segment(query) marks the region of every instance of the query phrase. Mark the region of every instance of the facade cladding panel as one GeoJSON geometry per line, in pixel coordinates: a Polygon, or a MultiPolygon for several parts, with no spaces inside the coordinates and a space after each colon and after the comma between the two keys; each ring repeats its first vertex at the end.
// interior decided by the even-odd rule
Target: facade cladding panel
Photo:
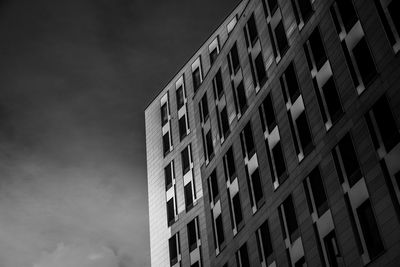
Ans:
{"type": "Polygon", "coordinates": [[[397,266],[400,256],[400,60],[399,20],[394,11],[399,5],[396,0],[249,0],[242,1],[145,110],[151,258],[151,266],[305,266],[397,266]],[[232,50],[236,50],[235,67],[232,71],[232,50]],[[226,164],[236,168],[232,175],[227,169],[226,164]],[[233,151],[233,157],[225,157],[233,151]]]}

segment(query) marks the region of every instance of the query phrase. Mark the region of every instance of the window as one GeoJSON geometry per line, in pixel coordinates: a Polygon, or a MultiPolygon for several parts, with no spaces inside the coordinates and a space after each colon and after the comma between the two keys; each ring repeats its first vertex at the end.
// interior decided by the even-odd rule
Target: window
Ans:
{"type": "Polygon", "coordinates": [[[263,130],[265,132],[268,128],[268,133],[271,133],[276,126],[277,125],[276,120],[274,109],[273,107],[271,93],[269,93],[265,98],[262,103],[259,109],[260,116],[263,130]]]}
{"type": "Polygon", "coordinates": [[[166,103],[164,103],[161,108],[161,118],[162,126],[164,126],[167,122],[168,124],[168,115],[169,117],[168,108],[168,104],[166,103]]]}
{"type": "Polygon", "coordinates": [[[202,81],[201,80],[201,76],[200,69],[198,66],[192,73],[192,75],[194,91],[198,91],[197,90],[200,86],[202,81]]]}
{"type": "Polygon", "coordinates": [[[228,61],[230,74],[234,74],[234,75],[239,71],[240,67],[239,57],[237,47],[236,41],[230,51],[227,57],[228,57],[228,61]]]}
{"type": "Polygon", "coordinates": [[[255,148],[254,143],[252,131],[250,122],[248,122],[241,133],[241,140],[243,156],[248,158],[249,161],[252,156],[253,156],[255,152],[255,148]]]}
{"type": "Polygon", "coordinates": [[[279,52],[282,58],[284,54],[285,54],[289,47],[288,43],[285,29],[283,23],[283,21],[281,20],[274,29],[275,37],[276,37],[276,41],[279,52]]]}
{"type": "Polygon", "coordinates": [[[174,172],[174,162],[172,161],[164,168],[164,172],[165,180],[166,190],[167,190],[172,187],[172,183],[174,172]]]}
{"type": "Polygon", "coordinates": [[[310,129],[309,128],[305,112],[303,111],[298,117],[296,120],[296,123],[298,131],[301,146],[303,150],[304,155],[306,155],[312,151],[313,147],[313,146],[310,129]]]}
{"type": "Polygon", "coordinates": [[[320,172],[318,167],[316,167],[303,182],[305,190],[310,213],[316,212],[319,218],[329,209],[328,204],[324,186],[322,180],[320,172]],[[315,206],[316,210],[313,210],[315,206]]]}
{"type": "Polygon", "coordinates": [[[357,213],[365,241],[370,258],[373,259],[375,258],[384,251],[383,245],[376,222],[371,205],[369,198],[362,204],[357,208],[357,213]]]}
{"type": "Polygon", "coordinates": [[[244,29],[246,43],[247,45],[247,47],[252,47],[258,39],[258,35],[256,23],[254,16],[254,13],[252,13],[248,20],[246,25],[244,29]]]}
{"type": "Polygon", "coordinates": [[[223,137],[226,139],[228,136],[230,132],[230,126],[229,122],[228,117],[226,106],[221,110],[220,115],[220,117],[219,126],[221,128],[223,137]]]}
{"type": "Polygon", "coordinates": [[[265,68],[263,59],[262,52],[260,52],[257,56],[254,61],[255,67],[255,72],[257,76],[259,86],[262,87],[265,83],[267,79],[267,76],[265,68]]]}
{"type": "Polygon", "coordinates": [[[207,159],[210,160],[212,159],[214,155],[214,151],[212,138],[211,133],[211,128],[206,134],[205,138],[206,146],[207,155],[207,159]]]}
{"type": "Polygon", "coordinates": [[[169,132],[168,132],[163,135],[163,150],[164,158],[170,151],[170,139],[169,132]]]}
{"type": "Polygon", "coordinates": [[[299,236],[298,225],[295,211],[291,195],[289,195],[284,201],[281,205],[279,211],[279,215],[284,239],[289,238],[291,243],[293,243],[298,237],[299,236]]]}
{"type": "Polygon", "coordinates": [[[232,202],[233,208],[236,225],[237,229],[241,225],[243,218],[241,206],[239,193],[236,193],[234,197],[233,195],[232,202]]]}
{"type": "Polygon", "coordinates": [[[184,175],[190,170],[191,166],[191,146],[189,145],[181,152],[182,170],[183,175],[184,175]]]}
{"type": "Polygon", "coordinates": [[[179,260],[180,262],[180,248],[179,233],[177,233],[168,240],[169,246],[170,265],[171,266],[175,265],[179,260]]]}
{"type": "Polygon", "coordinates": [[[230,147],[224,156],[223,160],[224,164],[225,177],[227,181],[229,179],[232,181],[236,176],[236,170],[234,156],[232,147],[230,147]]]}
{"type": "Polygon", "coordinates": [[[210,61],[211,65],[214,63],[218,55],[218,50],[219,49],[215,48],[210,52],[210,61]]]}
{"type": "Polygon", "coordinates": [[[200,238],[198,228],[198,217],[196,217],[187,225],[188,239],[189,252],[191,252],[197,248],[198,246],[198,241],[200,238]]]}
{"type": "Polygon", "coordinates": [[[338,245],[336,236],[334,231],[331,231],[330,233],[323,238],[323,240],[325,247],[329,264],[330,266],[335,267],[339,266],[339,264],[338,259],[342,257],[341,256],[338,245]]]}
{"type": "Polygon", "coordinates": [[[219,197],[219,191],[217,177],[216,170],[214,170],[208,179],[208,185],[210,201],[211,202],[215,203],[219,197]]]}
{"type": "Polygon", "coordinates": [[[249,257],[248,255],[247,246],[245,242],[236,253],[235,252],[237,266],[240,267],[250,267],[249,257]]]}
{"type": "Polygon", "coordinates": [[[185,96],[183,86],[181,85],[176,91],[177,107],[178,110],[184,106],[185,100],[185,96]]]}
{"type": "MultiPolygon", "coordinates": [[[[391,111],[389,103],[385,95],[383,95],[374,105],[370,114],[374,116],[374,121],[379,132],[381,141],[383,144],[387,153],[389,153],[400,141],[400,135],[393,115],[391,111]]],[[[375,134],[375,138],[377,138],[371,122],[369,122],[369,126],[371,134],[375,134]]],[[[367,120],[371,121],[368,116],[366,116],[367,120]]],[[[375,144],[376,148],[379,145],[375,144]]]]}
{"type": "Polygon", "coordinates": [[[180,139],[182,142],[183,138],[187,135],[187,127],[188,129],[187,125],[186,114],[185,114],[180,118],[179,118],[178,122],[179,126],[179,131],[180,139]]]}
{"type": "Polygon", "coordinates": [[[221,99],[224,93],[223,81],[222,79],[221,70],[219,69],[216,74],[213,80],[213,87],[214,95],[214,99],[221,99]]]}
{"type": "Polygon", "coordinates": [[[209,115],[208,103],[207,98],[207,93],[206,91],[202,98],[199,104],[199,108],[200,112],[201,120],[203,123],[208,119],[209,115]]]}
{"type": "Polygon", "coordinates": [[[393,8],[397,8],[398,11],[400,8],[400,6],[397,1],[374,0],[375,5],[387,36],[390,43],[393,47],[395,53],[399,52],[400,46],[400,40],[399,36],[400,30],[400,21],[397,17],[399,16],[394,16],[393,12],[393,8]]]}
{"type": "Polygon", "coordinates": [[[168,226],[171,226],[175,221],[175,207],[174,200],[172,197],[171,199],[167,201],[167,216],[168,226]]]}
{"type": "MultiPolygon", "coordinates": [[[[306,52],[306,56],[310,56],[311,53],[313,59],[309,58],[307,59],[308,63],[314,62],[315,63],[311,65],[309,65],[310,69],[310,70],[314,69],[314,64],[315,64],[316,69],[318,72],[327,60],[327,57],[325,51],[323,42],[321,37],[320,32],[318,27],[317,26],[311,34],[308,41],[309,49],[309,53],[306,52]]],[[[307,51],[307,46],[305,48],[307,51]]]]}
{"type": "MultiPolygon", "coordinates": [[[[330,116],[332,123],[334,123],[340,118],[343,113],[339,97],[333,77],[334,76],[331,76],[322,87],[322,91],[327,107],[328,112],[330,116]]],[[[324,107],[320,105],[321,111],[324,107]]],[[[318,88],[315,89],[318,90],[318,88]]]]}
{"type": "MultiPolygon", "coordinates": [[[[272,159],[275,165],[276,175],[280,184],[284,182],[285,179],[286,181],[287,175],[286,166],[282,148],[280,140],[272,149],[272,159]]],[[[271,170],[273,173],[273,167],[274,166],[270,165],[271,170]]],[[[271,176],[275,178],[275,175],[271,176]]]]}
{"type": "Polygon", "coordinates": [[[278,1],[276,0],[267,0],[268,6],[271,14],[274,14],[275,12],[278,8],[278,1]]]}
{"type": "Polygon", "coordinates": [[[242,116],[244,114],[247,108],[247,99],[245,90],[244,85],[242,80],[237,87],[236,90],[236,104],[239,108],[238,113],[239,111],[242,116]]]}
{"type": "Polygon", "coordinates": [[[229,35],[236,25],[237,23],[237,13],[231,20],[228,24],[227,26],[227,30],[228,34],[229,35]]]}
{"type": "Polygon", "coordinates": [[[193,206],[193,195],[192,186],[192,182],[190,182],[184,186],[185,203],[186,207],[186,212],[188,212],[193,206]]]}
{"type": "Polygon", "coordinates": [[[218,55],[220,51],[219,42],[219,38],[217,35],[214,40],[210,43],[209,48],[210,65],[214,65],[213,64],[218,56],[218,55]]]}
{"type": "Polygon", "coordinates": [[[356,184],[362,177],[360,168],[357,157],[350,134],[346,134],[339,142],[336,150],[333,150],[334,157],[337,157],[336,168],[339,172],[345,173],[350,187],[356,184]],[[338,158],[338,153],[340,156],[342,165],[340,165],[338,158]],[[343,170],[341,167],[339,166],[343,166],[343,170]]]}
{"type": "Polygon", "coordinates": [[[362,81],[365,86],[369,85],[375,77],[377,73],[374,62],[373,60],[366,41],[364,36],[353,49],[353,54],[359,71],[361,76],[362,81]]]}
{"type": "Polygon", "coordinates": [[[310,0],[291,0],[292,6],[297,23],[299,26],[299,28],[302,28],[306,23],[309,19],[313,13],[313,9],[310,0]]]}
{"type": "Polygon", "coordinates": [[[358,20],[358,18],[352,2],[352,1],[341,0],[337,0],[336,3],[342,19],[344,28],[347,33],[351,30],[354,25],[358,20]]]}
{"type": "Polygon", "coordinates": [[[295,69],[294,64],[295,63],[291,62],[286,69],[280,79],[281,86],[283,93],[284,98],[286,103],[288,100],[288,95],[292,104],[296,101],[296,100],[300,94],[300,90],[295,69]]]}
{"type": "Polygon", "coordinates": [[[260,259],[260,263],[265,263],[265,266],[269,266],[271,261],[267,260],[273,255],[273,249],[270,234],[268,223],[267,219],[260,227],[256,232],[257,242],[259,255],[260,259]]]}
{"type": "Polygon", "coordinates": [[[218,246],[220,249],[223,245],[225,241],[223,226],[222,215],[221,213],[220,216],[219,214],[215,220],[216,228],[217,238],[218,246]]]}
{"type": "MultiPolygon", "coordinates": [[[[251,194],[250,197],[251,202],[253,202],[253,198],[255,203],[251,203],[253,208],[254,205],[255,207],[256,205],[257,209],[264,203],[264,199],[261,181],[260,176],[259,170],[258,168],[247,178],[251,180],[252,188],[253,188],[252,191],[250,185],[249,188],[249,193],[251,194]]],[[[248,177],[248,172],[246,169],[247,172],[246,173],[248,177]]]]}

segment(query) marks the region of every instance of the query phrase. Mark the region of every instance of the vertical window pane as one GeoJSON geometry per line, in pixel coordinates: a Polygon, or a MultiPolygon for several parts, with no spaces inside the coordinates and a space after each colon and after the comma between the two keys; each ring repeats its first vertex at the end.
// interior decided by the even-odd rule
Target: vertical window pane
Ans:
{"type": "Polygon", "coordinates": [[[305,111],[303,111],[296,120],[296,124],[298,129],[299,137],[301,145],[302,146],[304,155],[308,154],[312,149],[312,140],[306,116],[305,111]]]}
{"type": "Polygon", "coordinates": [[[254,14],[252,14],[247,23],[249,34],[250,40],[253,45],[258,38],[258,36],[256,24],[254,16],[254,14]]]}
{"type": "Polygon", "coordinates": [[[197,248],[197,243],[196,226],[196,219],[193,219],[187,226],[188,237],[188,241],[189,251],[191,252],[195,249],[197,248]]]}
{"type": "Polygon", "coordinates": [[[164,126],[168,121],[168,112],[167,103],[164,103],[161,108],[161,116],[162,126],[164,126]]]}
{"type": "Polygon", "coordinates": [[[172,162],[168,164],[164,169],[165,180],[166,190],[168,190],[172,185],[172,162]]]}
{"type": "Polygon", "coordinates": [[[253,185],[254,192],[254,196],[256,203],[256,204],[263,199],[263,195],[262,186],[260,178],[260,176],[258,168],[252,173],[251,177],[253,185]]]}
{"type": "Polygon", "coordinates": [[[360,72],[361,78],[365,86],[369,85],[371,83],[377,72],[375,66],[373,59],[368,47],[368,46],[364,36],[357,44],[353,49],[353,53],[359,70],[360,72]]]}
{"type": "Polygon", "coordinates": [[[334,122],[339,118],[342,113],[342,110],[339,98],[333,78],[334,77],[330,77],[328,81],[322,86],[322,90],[324,94],[329,114],[330,114],[332,122],[334,122]]]}
{"type": "Polygon", "coordinates": [[[232,198],[234,212],[235,214],[235,220],[237,225],[238,225],[242,222],[243,218],[241,207],[239,193],[235,193],[237,194],[232,198]]]}
{"type": "Polygon", "coordinates": [[[230,131],[229,120],[228,121],[228,116],[227,112],[226,107],[224,107],[221,112],[221,118],[222,130],[225,138],[227,137],[230,131]]]}
{"type": "Polygon", "coordinates": [[[243,133],[244,131],[245,142],[247,150],[248,156],[251,157],[255,149],[254,144],[252,132],[250,121],[245,127],[243,133]]]}
{"type": "Polygon", "coordinates": [[[183,175],[187,173],[190,169],[190,165],[189,152],[189,146],[185,148],[181,153],[182,167],[182,171],[183,175]]]}
{"type": "Polygon", "coordinates": [[[184,94],[183,87],[181,86],[177,89],[176,94],[177,101],[177,105],[178,111],[184,104],[184,94]]]}
{"type": "Polygon", "coordinates": [[[212,156],[213,158],[214,152],[213,143],[211,134],[211,130],[206,134],[206,138],[207,154],[209,160],[211,160],[212,156]]]}
{"type": "Polygon", "coordinates": [[[188,183],[188,184],[184,186],[185,203],[186,207],[186,212],[188,212],[193,206],[193,200],[192,189],[191,182],[188,183]]]}
{"type": "Polygon", "coordinates": [[[281,57],[283,57],[287,50],[289,48],[287,39],[286,34],[282,20],[280,20],[274,30],[277,42],[277,46],[281,57]]]}
{"type": "Polygon", "coordinates": [[[246,108],[247,108],[247,99],[243,82],[242,80],[238,86],[236,90],[237,91],[237,95],[239,104],[240,111],[242,115],[244,113],[246,108]]]}
{"type": "Polygon", "coordinates": [[[169,226],[173,223],[175,222],[175,216],[174,201],[172,197],[167,203],[167,214],[168,226],[169,226]]]}
{"type": "Polygon", "coordinates": [[[297,98],[300,94],[300,91],[298,83],[294,65],[292,61],[288,66],[284,73],[285,75],[287,85],[290,96],[291,102],[294,103],[297,98]]]}
{"type": "Polygon", "coordinates": [[[323,65],[326,62],[327,58],[322,40],[318,27],[316,27],[312,34],[311,34],[309,39],[310,45],[312,51],[316,66],[317,70],[319,70],[323,65]]]}
{"type": "Polygon", "coordinates": [[[163,135],[163,151],[164,157],[170,150],[169,134],[169,133],[168,131],[167,133],[163,135]]]}
{"type": "Polygon", "coordinates": [[[184,115],[179,119],[178,123],[179,125],[179,129],[180,139],[181,140],[185,137],[187,133],[186,120],[186,115],[184,115]]]}
{"type": "Polygon", "coordinates": [[[214,48],[210,53],[210,61],[211,65],[214,63],[218,55],[218,52],[217,48],[214,48]]]}
{"type": "Polygon", "coordinates": [[[282,176],[286,174],[286,167],[282,149],[281,144],[279,141],[273,148],[272,151],[273,156],[277,174],[278,178],[280,183],[283,182],[279,178],[283,178],[282,176]]]}
{"type": "Polygon", "coordinates": [[[356,22],[358,20],[356,12],[352,3],[352,1],[346,0],[336,0],[337,5],[343,22],[346,32],[348,33],[356,22]]]}
{"type": "Polygon", "coordinates": [[[201,77],[200,68],[196,68],[193,72],[192,74],[193,82],[194,91],[196,91],[199,87],[201,84],[201,77]]]}
{"type": "Polygon", "coordinates": [[[310,173],[309,177],[310,183],[315,205],[317,209],[318,216],[321,216],[328,209],[328,205],[324,187],[319,169],[317,167],[310,173]]]}
{"type": "Polygon", "coordinates": [[[346,134],[346,136],[342,138],[338,145],[345,171],[346,172],[350,187],[351,187],[361,178],[361,174],[359,165],[357,157],[350,134],[346,134]]]}
{"type": "Polygon", "coordinates": [[[286,220],[287,226],[291,242],[293,242],[295,237],[294,236],[298,228],[297,220],[295,211],[291,195],[283,202],[283,204],[286,220]]]}
{"type": "Polygon", "coordinates": [[[177,263],[178,254],[177,245],[177,235],[175,235],[170,238],[168,244],[169,242],[169,248],[170,264],[171,266],[177,263]]]}
{"type": "Polygon", "coordinates": [[[267,79],[267,75],[266,72],[262,55],[261,51],[255,59],[255,67],[258,80],[260,87],[262,87],[265,83],[267,79]]]}
{"type": "Polygon", "coordinates": [[[217,235],[218,245],[221,246],[225,240],[223,227],[223,223],[221,213],[216,219],[216,227],[217,235]]]}
{"type": "Polygon", "coordinates": [[[393,22],[398,33],[400,34],[400,18],[398,14],[398,10],[400,10],[400,5],[399,1],[393,0],[392,0],[390,4],[388,6],[388,10],[392,19],[393,22]]]}

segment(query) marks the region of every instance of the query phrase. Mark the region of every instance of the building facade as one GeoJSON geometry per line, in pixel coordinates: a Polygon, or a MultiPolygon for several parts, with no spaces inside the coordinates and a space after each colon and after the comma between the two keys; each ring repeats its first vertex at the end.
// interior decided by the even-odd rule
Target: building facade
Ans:
{"type": "Polygon", "coordinates": [[[400,257],[400,16],[396,16],[400,2],[392,0],[243,0],[150,104],[145,111],[151,262],[153,266],[398,266],[400,257]]]}

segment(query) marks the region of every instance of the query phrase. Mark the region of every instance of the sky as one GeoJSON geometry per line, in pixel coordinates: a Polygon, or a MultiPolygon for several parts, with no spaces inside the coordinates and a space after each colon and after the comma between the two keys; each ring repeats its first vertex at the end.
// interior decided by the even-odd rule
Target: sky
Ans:
{"type": "Polygon", "coordinates": [[[200,46],[229,13],[239,1],[225,0],[182,1],[90,0],[0,0],[0,267],[117,267],[150,266],[149,244],[144,117],[144,108],[200,46]]]}

